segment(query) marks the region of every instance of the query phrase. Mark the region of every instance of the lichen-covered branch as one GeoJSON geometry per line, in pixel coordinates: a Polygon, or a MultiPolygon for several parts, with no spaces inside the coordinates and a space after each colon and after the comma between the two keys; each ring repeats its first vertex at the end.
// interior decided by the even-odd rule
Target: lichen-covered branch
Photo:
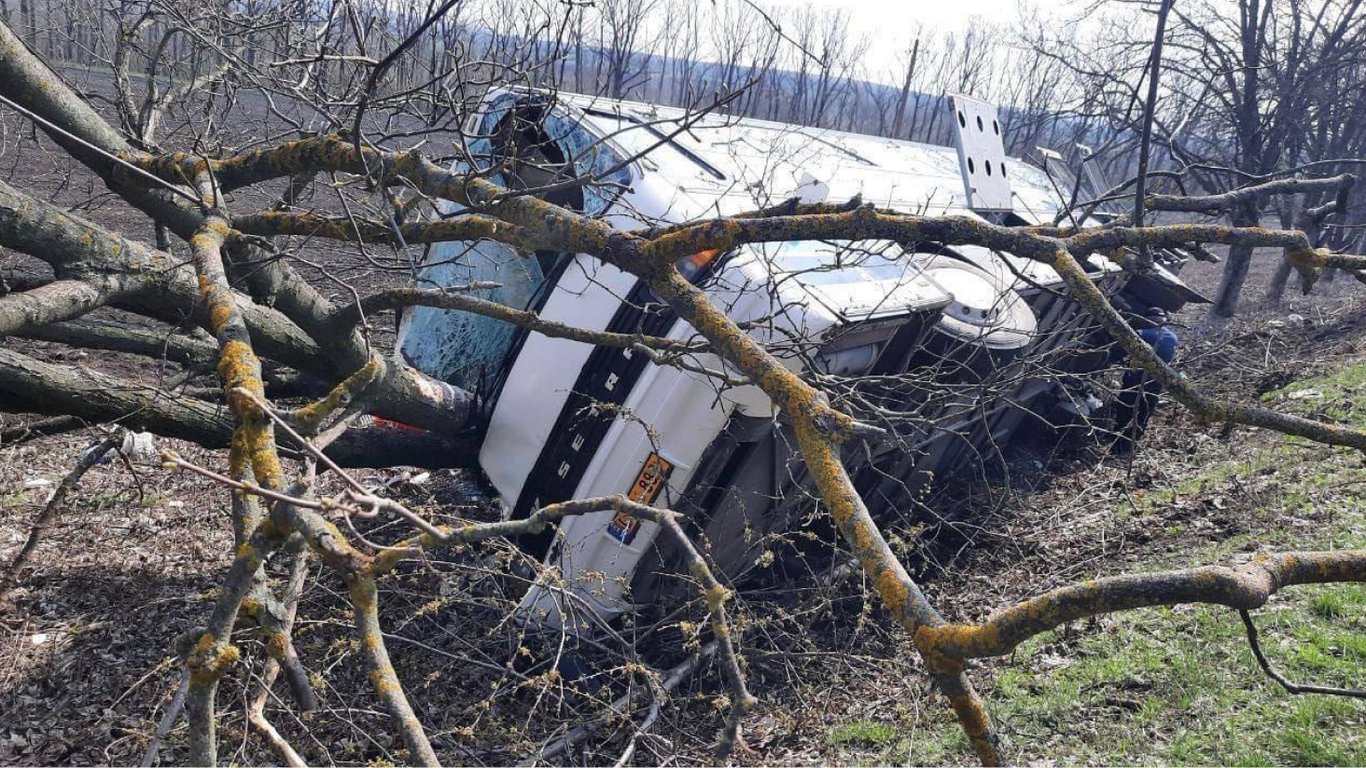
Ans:
{"type": "Polygon", "coordinates": [[[11,335],[21,335],[35,328],[80,317],[114,300],[133,292],[140,282],[134,277],[110,277],[86,280],[58,280],[27,291],[0,296],[0,338],[11,335]]]}
{"type": "MultiPolygon", "coordinates": [[[[264,398],[261,363],[252,349],[250,336],[229,285],[221,253],[228,229],[221,216],[211,216],[205,226],[190,241],[203,301],[208,308],[211,328],[219,343],[218,370],[228,402],[237,423],[232,446],[231,464],[238,475],[248,471],[267,489],[282,490],[285,485],[284,471],[274,444],[273,424],[248,400],[235,393],[240,388],[264,398]]],[[[208,629],[187,662],[191,672],[187,705],[191,734],[191,753],[195,764],[213,766],[217,761],[214,701],[218,680],[238,654],[229,641],[239,608],[256,583],[258,573],[270,549],[279,544],[279,535],[274,529],[240,520],[238,525],[250,538],[240,545],[226,587],[217,602],[208,629]]],[[[237,510],[250,509],[249,505],[238,505],[237,510]]]]}
{"type": "MultiPolygon", "coordinates": [[[[257,731],[263,735],[290,768],[303,768],[307,765],[303,759],[265,717],[265,705],[270,695],[270,688],[282,669],[287,671],[291,668],[282,664],[279,656],[294,652],[292,643],[286,648],[279,648],[276,639],[281,637],[287,640],[291,637],[299,601],[302,596],[308,573],[309,550],[305,548],[295,554],[288,582],[282,600],[283,606],[282,625],[265,640],[272,657],[262,672],[257,692],[248,706],[248,720],[257,731]]],[[[290,686],[298,700],[300,686],[311,692],[311,687],[307,679],[297,681],[290,679],[290,686]]],[[[302,666],[295,658],[297,669],[302,670],[302,666]]]]}
{"type": "Polygon", "coordinates": [[[349,592],[354,612],[356,627],[364,657],[370,670],[370,680],[382,702],[399,728],[409,752],[409,763],[427,766],[439,766],[440,762],[398,679],[387,651],[378,614],[378,598],[374,575],[360,573],[349,577],[349,592]]]}
{"type": "Polygon", "coordinates": [[[533,251],[541,247],[541,243],[520,227],[490,216],[478,214],[469,214],[425,222],[410,222],[396,228],[384,223],[352,217],[332,217],[311,212],[281,211],[266,211],[257,213],[235,216],[232,221],[233,228],[244,234],[263,236],[290,235],[372,243],[399,243],[411,245],[450,241],[494,240],[528,251],[533,251]]]}
{"type": "Polygon", "coordinates": [[[380,312],[415,306],[430,307],[469,312],[500,320],[552,338],[562,338],[594,345],[627,348],[643,345],[652,349],[668,351],[702,351],[694,346],[680,341],[642,335],[590,330],[544,319],[538,313],[518,309],[486,299],[438,289],[394,288],[364,297],[360,302],[339,306],[333,320],[340,324],[354,324],[360,322],[361,318],[380,312]]]}
{"type": "Polygon", "coordinates": [[[190,671],[190,684],[186,699],[186,713],[189,724],[190,764],[212,767],[217,764],[216,719],[214,701],[218,683],[222,676],[240,658],[240,650],[230,642],[231,633],[244,600],[253,587],[255,576],[267,558],[283,541],[276,529],[260,525],[249,541],[240,547],[225,579],[206,630],[200,635],[187,659],[187,667],[190,671]]]}
{"type": "Polygon", "coordinates": [[[1257,609],[1279,590],[1292,585],[1358,582],[1366,582],[1366,550],[1265,554],[1246,564],[1232,567],[1213,566],[1148,574],[1126,575],[1094,580],[1063,587],[1006,608],[977,625],[950,624],[919,629],[920,640],[933,652],[960,659],[1005,655],[1030,637],[1079,619],[1140,608],[1195,603],[1216,604],[1242,610],[1257,609]]]}
{"type": "Polygon", "coordinates": [[[230,407],[238,422],[252,471],[263,487],[279,490],[285,486],[284,473],[275,449],[273,425],[250,401],[235,394],[240,387],[264,399],[264,384],[260,360],[253,351],[250,336],[228,281],[220,252],[229,230],[223,218],[211,218],[209,222],[191,241],[192,254],[199,277],[201,296],[208,309],[211,329],[219,343],[218,371],[230,407]]]}

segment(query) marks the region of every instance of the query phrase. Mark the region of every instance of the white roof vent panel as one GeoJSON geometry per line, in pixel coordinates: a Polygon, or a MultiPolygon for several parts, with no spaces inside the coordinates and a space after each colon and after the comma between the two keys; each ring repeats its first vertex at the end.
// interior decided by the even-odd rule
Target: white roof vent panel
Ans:
{"type": "Polygon", "coordinates": [[[1010,176],[1012,163],[1006,157],[1000,123],[995,105],[975,98],[956,94],[948,94],[948,101],[952,114],[952,128],[968,205],[972,210],[980,212],[1003,212],[1013,210],[1010,176]]]}

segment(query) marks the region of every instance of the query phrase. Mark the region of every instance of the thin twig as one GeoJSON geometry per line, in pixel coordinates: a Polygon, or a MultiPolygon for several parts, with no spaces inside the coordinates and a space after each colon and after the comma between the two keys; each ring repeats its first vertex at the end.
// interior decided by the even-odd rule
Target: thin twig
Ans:
{"type": "Polygon", "coordinates": [[[1351,689],[1295,683],[1288,680],[1273,668],[1261,649],[1258,637],[1258,631],[1248,611],[1240,608],[1239,613],[1245,627],[1249,645],[1259,665],[1266,674],[1290,694],[1316,694],[1333,695],[1354,698],[1366,698],[1366,690],[1358,689],[1351,689]]]}
{"type": "MultiPolygon", "coordinates": [[[[527,761],[522,765],[533,765],[539,762],[550,762],[569,749],[585,740],[611,720],[626,713],[640,696],[640,691],[623,695],[611,703],[604,713],[588,722],[580,724],[561,737],[546,744],[532,760],[527,761]]],[[[662,691],[669,692],[686,680],[700,667],[703,661],[715,655],[719,648],[718,641],[712,640],[667,672],[660,686],[662,691]]]]}
{"type": "Polygon", "coordinates": [[[268,489],[257,484],[238,481],[187,461],[174,452],[163,451],[162,456],[163,464],[169,468],[181,468],[241,491],[274,501],[298,506],[319,511],[326,511],[337,509],[340,505],[293,496],[268,489]]]}

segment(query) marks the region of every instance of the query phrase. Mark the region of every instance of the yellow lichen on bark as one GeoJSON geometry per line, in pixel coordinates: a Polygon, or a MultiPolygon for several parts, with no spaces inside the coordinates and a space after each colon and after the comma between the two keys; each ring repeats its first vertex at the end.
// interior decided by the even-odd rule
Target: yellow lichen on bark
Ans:
{"type": "Polygon", "coordinates": [[[294,412],[293,419],[303,433],[312,434],[318,430],[322,422],[339,409],[349,405],[356,396],[363,392],[383,374],[386,364],[378,357],[372,357],[362,368],[332,389],[325,398],[300,408],[294,412]]]}

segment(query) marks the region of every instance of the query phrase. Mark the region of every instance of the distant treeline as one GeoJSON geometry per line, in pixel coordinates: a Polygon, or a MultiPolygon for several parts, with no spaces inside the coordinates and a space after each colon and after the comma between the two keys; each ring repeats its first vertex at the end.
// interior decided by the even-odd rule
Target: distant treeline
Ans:
{"type": "MultiPolygon", "coordinates": [[[[705,104],[716,94],[741,93],[726,106],[733,114],[939,144],[951,143],[943,93],[960,91],[1002,104],[1003,129],[1011,154],[1030,154],[1040,145],[1070,155],[1076,143],[1104,145],[1109,129],[1105,120],[1080,115],[1060,98],[1071,79],[1062,63],[984,22],[957,33],[933,34],[920,30],[901,30],[897,61],[869,61],[869,39],[854,32],[848,10],[803,9],[794,13],[772,14],[732,0],[701,8],[692,0],[599,0],[590,6],[503,0],[458,3],[394,64],[385,81],[390,90],[452,87],[445,79],[432,83],[432,73],[456,68],[472,81],[511,80],[583,93],[679,106],[705,104]]],[[[242,64],[267,71],[272,65],[315,55],[333,57],[315,67],[318,85],[355,78],[357,68],[344,57],[364,57],[341,14],[369,30],[382,26],[394,42],[408,38],[426,19],[427,5],[412,1],[351,4],[344,15],[335,3],[226,2],[214,28],[190,28],[196,7],[177,0],[0,0],[0,15],[46,58],[78,65],[115,66],[119,40],[128,40],[125,67],[160,78],[193,78],[225,54],[240,57],[242,64]],[[213,51],[215,36],[232,40],[231,50],[213,51]],[[250,19],[261,22],[258,30],[243,30],[250,19]]]]}
{"type": "MultiPolygon", "coordinates": [[[[771,11],[747,0],[597,0],[586,4],[545,0],[463,0],[433,20],[431,3],[418,0],[0,0],[0,15],[32,46],[51,60],[138,74],[162,91],[224,67],[239,87],[272,90],[326,104],[329,116],[355,108],[344,100],[394,46],[410,43],[389,63],[377,90],[423,119],[451,121],[489,85],[511,82],[683,107],[707,104],[718,94],[738,94],[725,108],[739,115],[940,144],[950,143],[944,92],[971,94],[999,104],[1008,152],[1040,159],[1039,146],[1057,152],[1074,171],[1082,165],[1081,144],[1095,149],[1083,196],[1133,176],[1153,30],[1151,11],[1122,3],[1114,19],[1089,18],[1084,25],[1040,20],[972,20],[957,32],[890,29],[874,55],[846,9],[803,8],[771,11]]],[[[1295,3],[1259,6],[1259,0],[1191,0],[1176,5],[1168,30],[1152,139],[1155,170],[1180,170],[1179,177],[1158,175],[1158,191],[1220,190],[1305,166],[1316,175],[1356,169],[1339,159],[1366,156],[1366,27],[1361,0],[1321,0],[1310,9],[1295,3]]],[[[1346,243],[1360,230],[1338,225],[1324,233],[1331,242],[1346,243]]]]}

